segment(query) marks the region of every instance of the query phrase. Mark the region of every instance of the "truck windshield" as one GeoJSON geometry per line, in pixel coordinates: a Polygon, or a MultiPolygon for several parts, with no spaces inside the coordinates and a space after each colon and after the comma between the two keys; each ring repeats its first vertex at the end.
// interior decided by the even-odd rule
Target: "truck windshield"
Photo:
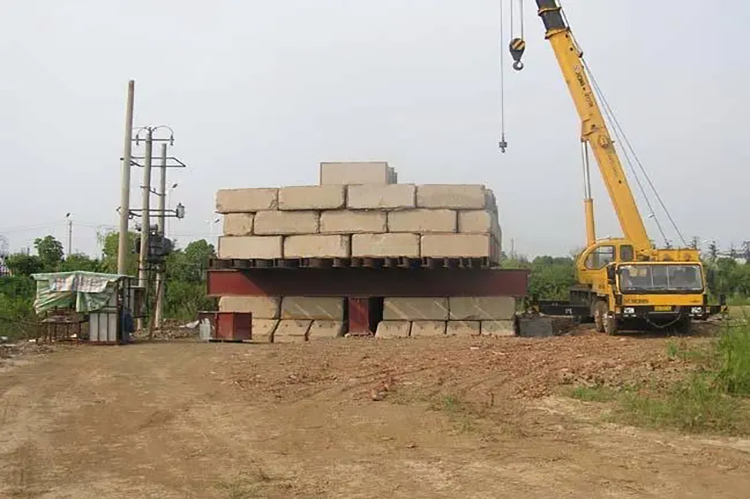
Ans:
{"type": "Polygon", "coordinates": [[[673,292],[701,292],[704,288],[701,270],[698,265],[675,264],[665,265],[641,264],[633,264],[619,267],[620,288],[623,293],[646,292],[664,293],[673,292]]]}

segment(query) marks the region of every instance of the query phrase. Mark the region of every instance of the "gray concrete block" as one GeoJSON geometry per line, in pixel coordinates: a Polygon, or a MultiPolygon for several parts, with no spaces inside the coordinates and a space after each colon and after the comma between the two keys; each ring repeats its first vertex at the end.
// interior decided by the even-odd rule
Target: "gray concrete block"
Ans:
{"type": "Polygon", "coordinates": [[[320,185],[333,185],[390,184],[396,182],[395,171],[385,162],[324,162],[320,164],[320,185]]]}
{"type": "Polygon", "coordinates": [[[504,337],[508,337],[515,336],[515,332],[514,321],[510,320],[504,321],[481,321],[481,333],[483,336],[504,337]]]}
{"type": "Polygon", "coordinates": [[[350,240],[349,236],[343,235],[297,235],[295,236],[286,236],[284,242],[284,258],[348,258],[350,255],[350,240]]]}
{"type": "Polygon", "coordinates": [[[474,320],[478,321],[499,320],[513,320],[516,310],[516,302],[515,298],[506,296],[495,296],[491,297],[453,297],[449,298],[450,320],[474,320]]]}
{"type": "Polygon", "coordinates": [[[484,209],[487,201],[484,185],[421,185],[417,187],[417,207],[438,209],[442,208],[449,209],[460,209],[464,210],[477,209],[484,209]]]}
{"type": "Polygon", "coordinates": [[[397,184],[383,186],[373,185],[364,185],[348,186],[347,191],[347,208],[352,209],[393,210],[415,208],[415,194],[416,190],[414,185],[405,184],[401,185],[397,184]]]}
{"type": "Polygon", "coordinates": [[[231,213],[224,215],[223,228],[223,234],[226,236],[248,236],[253,234],[253,228],[254,214],[250,213],[231,213]]]}
{"type": "Polygon", "coordinates": [[[344,208],[346,203],[345,194],[345,187],[338,185],[323,185],[319,186],[300,186],[286,187],[279,189],[279,193],[278,206],[279,210],[315,210],[338,209],[344,208]]]}
{"type": "Polygon", "coordinates": [[[456,232],[457,224],[457,215],[455,211],[451,210],[446,210],[414,209],[416,210],[394,211],[388,213],[388,232],[394,232],[429,233],[449,233],[456,232]]]}
{"type": "Polygon", "coordinates": [[[479,321],[447,321],[446,334],[449,336],[481,336],[481,326],[479,321]]]}
{"type": "Polygon", "coordinates": [[[273,343],[296,343],[308,341],[308,333],[313,322],[312,320],[281,320],[278,325],[274,333],[273,338],[273,343]]]}
{"type": "Polygon", "coordinates": [[[401,257],[418,258],[420,255],[420,236],[416,234],[405,234],[395,233],[393,234],[356,234],[352,236],[352,257],[371,257],[375,258],[386,257],[401,257]]]}
{"type": "Polygon", "coordinates": [[[283,235],[314,234],[318,232],[319,224],[319,213],[312,211],[301,211],[297,212],[287,211],[262,211],[255,214],[254,231],[255,235],[283,235]]]}
{"type": "Polygon", "coordinates": [[[445,321],[449,319],[448,298],[399,298],[385,298],[384,303],[383,320],[424,320],[445,321]]]}
{"type": "Polygon", "coordinates": [[[258,319],[252,318],[252,343],[273,343],[273,337],[279,322],[277,319],[258,319]]]}
{"type": "Polygon", "coordinates": [[[382,233],[386,232],[387,226],[387,216],[386,212],[376,211],[361,211],[341,210],[337,211],[325,211],[320,214],[320,233],[341,234],[382,233]]]}
{"type": "Polygon", "coordinates": [[[494,238],[488,234],[426,234],[421,237],[421,257],[458,258],[494,258],[496,244],[494,238]]]}
{"type": "Polygon", "coordinates": [[[327,321],[315,320],[312,325],[308,333],[308,340],[312,341],[324,339],[329,339],[341,337],[344,335],[344,331],[345,323],[342,321],[327,321]]]}
{"type": "Polygon", "coordinates": [[[529,318],[519,318],[519,336],[524,337],[550,337],[555,335],[553,320],[551,317],[533,317],[529,318]]]}
{"type": "Polygon", "coordinates": [[[281,312],[281,319],[337,320],[342,322],[344,318],[344,298],[328,297],[285,297],[282,299],[281,312]]]}
{"type": "Polygon", "coordinates": [[[269,259],[282,258],[282,237],[278,236],[249,236],[239,237],[225,236],[219,238],[218,248],[218,257],[222,259],[269,259]]]}
{"type": "Polygon", "coordinates": [[[411,328],[411,338],[426,337],[439,337],[446,336],[446,329],[447,323],[444,321],[432,321],[421,320],[417,321],[413,321],[411,328]]]}
{"type": "Polygon", "coordinates": [[[460,211],[458,214],[458,231],[461,233],[486,234],[500,234],[500,229],[497,214],[491,211],[485,210],[472,210],[470,211],[460,211]]]}
{"type": "Polygon", "coordinates": [[[411,321],[381,321],[378,325],[376,333],[376,338],[384,339],[403,338],[408,338],[410,335],[411,325],[411,321]]]}
{"type": "Polygon", "coordinates": [[[217,192],[216,203],[216,211],[223,214],[232,213],[249,213],[266,210],[275,210],[278,206],[278,189],[274,188],[249,188],[247,189],[222,189],[217,192]]]}
{"type": "Polygon", "coordinates": [[[219,311],[224,312],[247,313],[251,313],[253,319],[278,319],[280,316],[281,297],[251,296],[222,296],[219,301],[219,311]]]}

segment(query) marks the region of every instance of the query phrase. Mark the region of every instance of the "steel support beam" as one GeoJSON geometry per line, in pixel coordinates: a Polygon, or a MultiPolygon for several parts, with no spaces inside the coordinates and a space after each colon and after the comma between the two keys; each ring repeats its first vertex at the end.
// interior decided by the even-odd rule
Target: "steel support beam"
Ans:
{"type": "Polygon", "coordinates": [[[259,269],[237,270],[208,270],[207,289],[210,296],[236,295],[247,296],[305,296],[316,297],[331,296],[354,297],[433,297],[456,296],[508,296],[525,297],[527,292],[529,271],[525,270],[481,269],[348,269],[259,269]]]}

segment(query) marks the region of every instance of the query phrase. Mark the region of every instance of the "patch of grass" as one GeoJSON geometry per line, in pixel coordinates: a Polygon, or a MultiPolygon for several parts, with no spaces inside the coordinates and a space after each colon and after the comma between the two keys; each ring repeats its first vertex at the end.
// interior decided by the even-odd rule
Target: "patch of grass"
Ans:
{"type": "Polygon", "coordinates": [[[738,413],[739,401],[726,394],[718,387],[713,376],[707,373],[695,373],[687,379],[673,386],[664,393],[635,390],[624,391],[619,399],[616,414],[624,421],[630,424],[655,428],[670,428],[692,433],[706,432],[733,433],[738,429],[738,413]]]}
{"type": "Polygon", "coordinates": [[[575,399],[587,402],[598,402],[602,403],[609,402],[615,399],[617,395],[614,391],[606,387],[600,386],[576,386],[569,391],[568,396],[575,399]]]}
{"type": "Polygon", "coordinates": [[[434,401],[431,405],[431,409],[443,412],[447,414],[460,432],[472,432],[476,430],[477,426],[477,420],[483,416],[477,411],[473,405],[466,402],[456,395],[445,395],[434,401]]]}
{"type": "Polygon", "coordinates": [[[291,484],[284,481],[276,481],[261,468],[259,467],[252,472],[245,472],[229,480],[218,483],[216,487],[226,493],[226,499],[241,499],[264,498],[269,497],[269,493],[273,491],[282,491],[291,489],[291,484]]]}
{"type": "Polygon", "coordinates": [[[746,400],[750,393],[750,326],[733,325],[725,329],[716,341],[705,347],[697,349],[691,348],[686,341],[667,343],[667,356],[674,360],[681,360],[695,364],[695,371],[680,381],[666,387],[653,383],[648,387],[624,387],[618,391],[601,387],[578,386],[568,391],[568,397],[593,402],[614,402],[615,406],[611,416],[615,420],[639,426],[676,429],[685,432],[746,433],[750,432],[750,401],[746,400]]]}
{"type": "Polygon", "coordinates": [[[719,360],[718,379],[723,390],[730,394],[746,396],[750,394],[750,326],[736,326],[727,328],[721,335],[717,343],[716,348],[719,360]]]}
{"type": "Polygon", "coordinates": [[[667,355],[670,360],[680,360],[695,363],[704,366],[708,366],[714,361],[715,353],[710,348],[699,349],[691,348],[685,340],[680,341],[670,340],[667,344],[667,355]]]}

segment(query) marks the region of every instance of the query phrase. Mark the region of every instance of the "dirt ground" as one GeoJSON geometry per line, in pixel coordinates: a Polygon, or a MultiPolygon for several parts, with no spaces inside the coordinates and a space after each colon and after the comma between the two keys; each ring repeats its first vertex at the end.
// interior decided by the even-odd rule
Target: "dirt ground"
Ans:
{"type": "MultiPolygon", "coordinates": [[[[560,391],[573,384],[634,382],[679,377],[689,366],[667,359],[665,338],[584,335],[541,339],[485,339],[397,340],[347,339],[288,345],[202,344],[188,341],[111,347],[65,347],[0,361],[0,497],[17,498],[456,498],[562,498],[571,497],[746,498],[750,489],[750,441],[723,437],[695,437],[607,424],[598,406],[565,398],[560,391]]],[[[692,337],[686,341],[697,344],[707,340],[692,337]]]]}

